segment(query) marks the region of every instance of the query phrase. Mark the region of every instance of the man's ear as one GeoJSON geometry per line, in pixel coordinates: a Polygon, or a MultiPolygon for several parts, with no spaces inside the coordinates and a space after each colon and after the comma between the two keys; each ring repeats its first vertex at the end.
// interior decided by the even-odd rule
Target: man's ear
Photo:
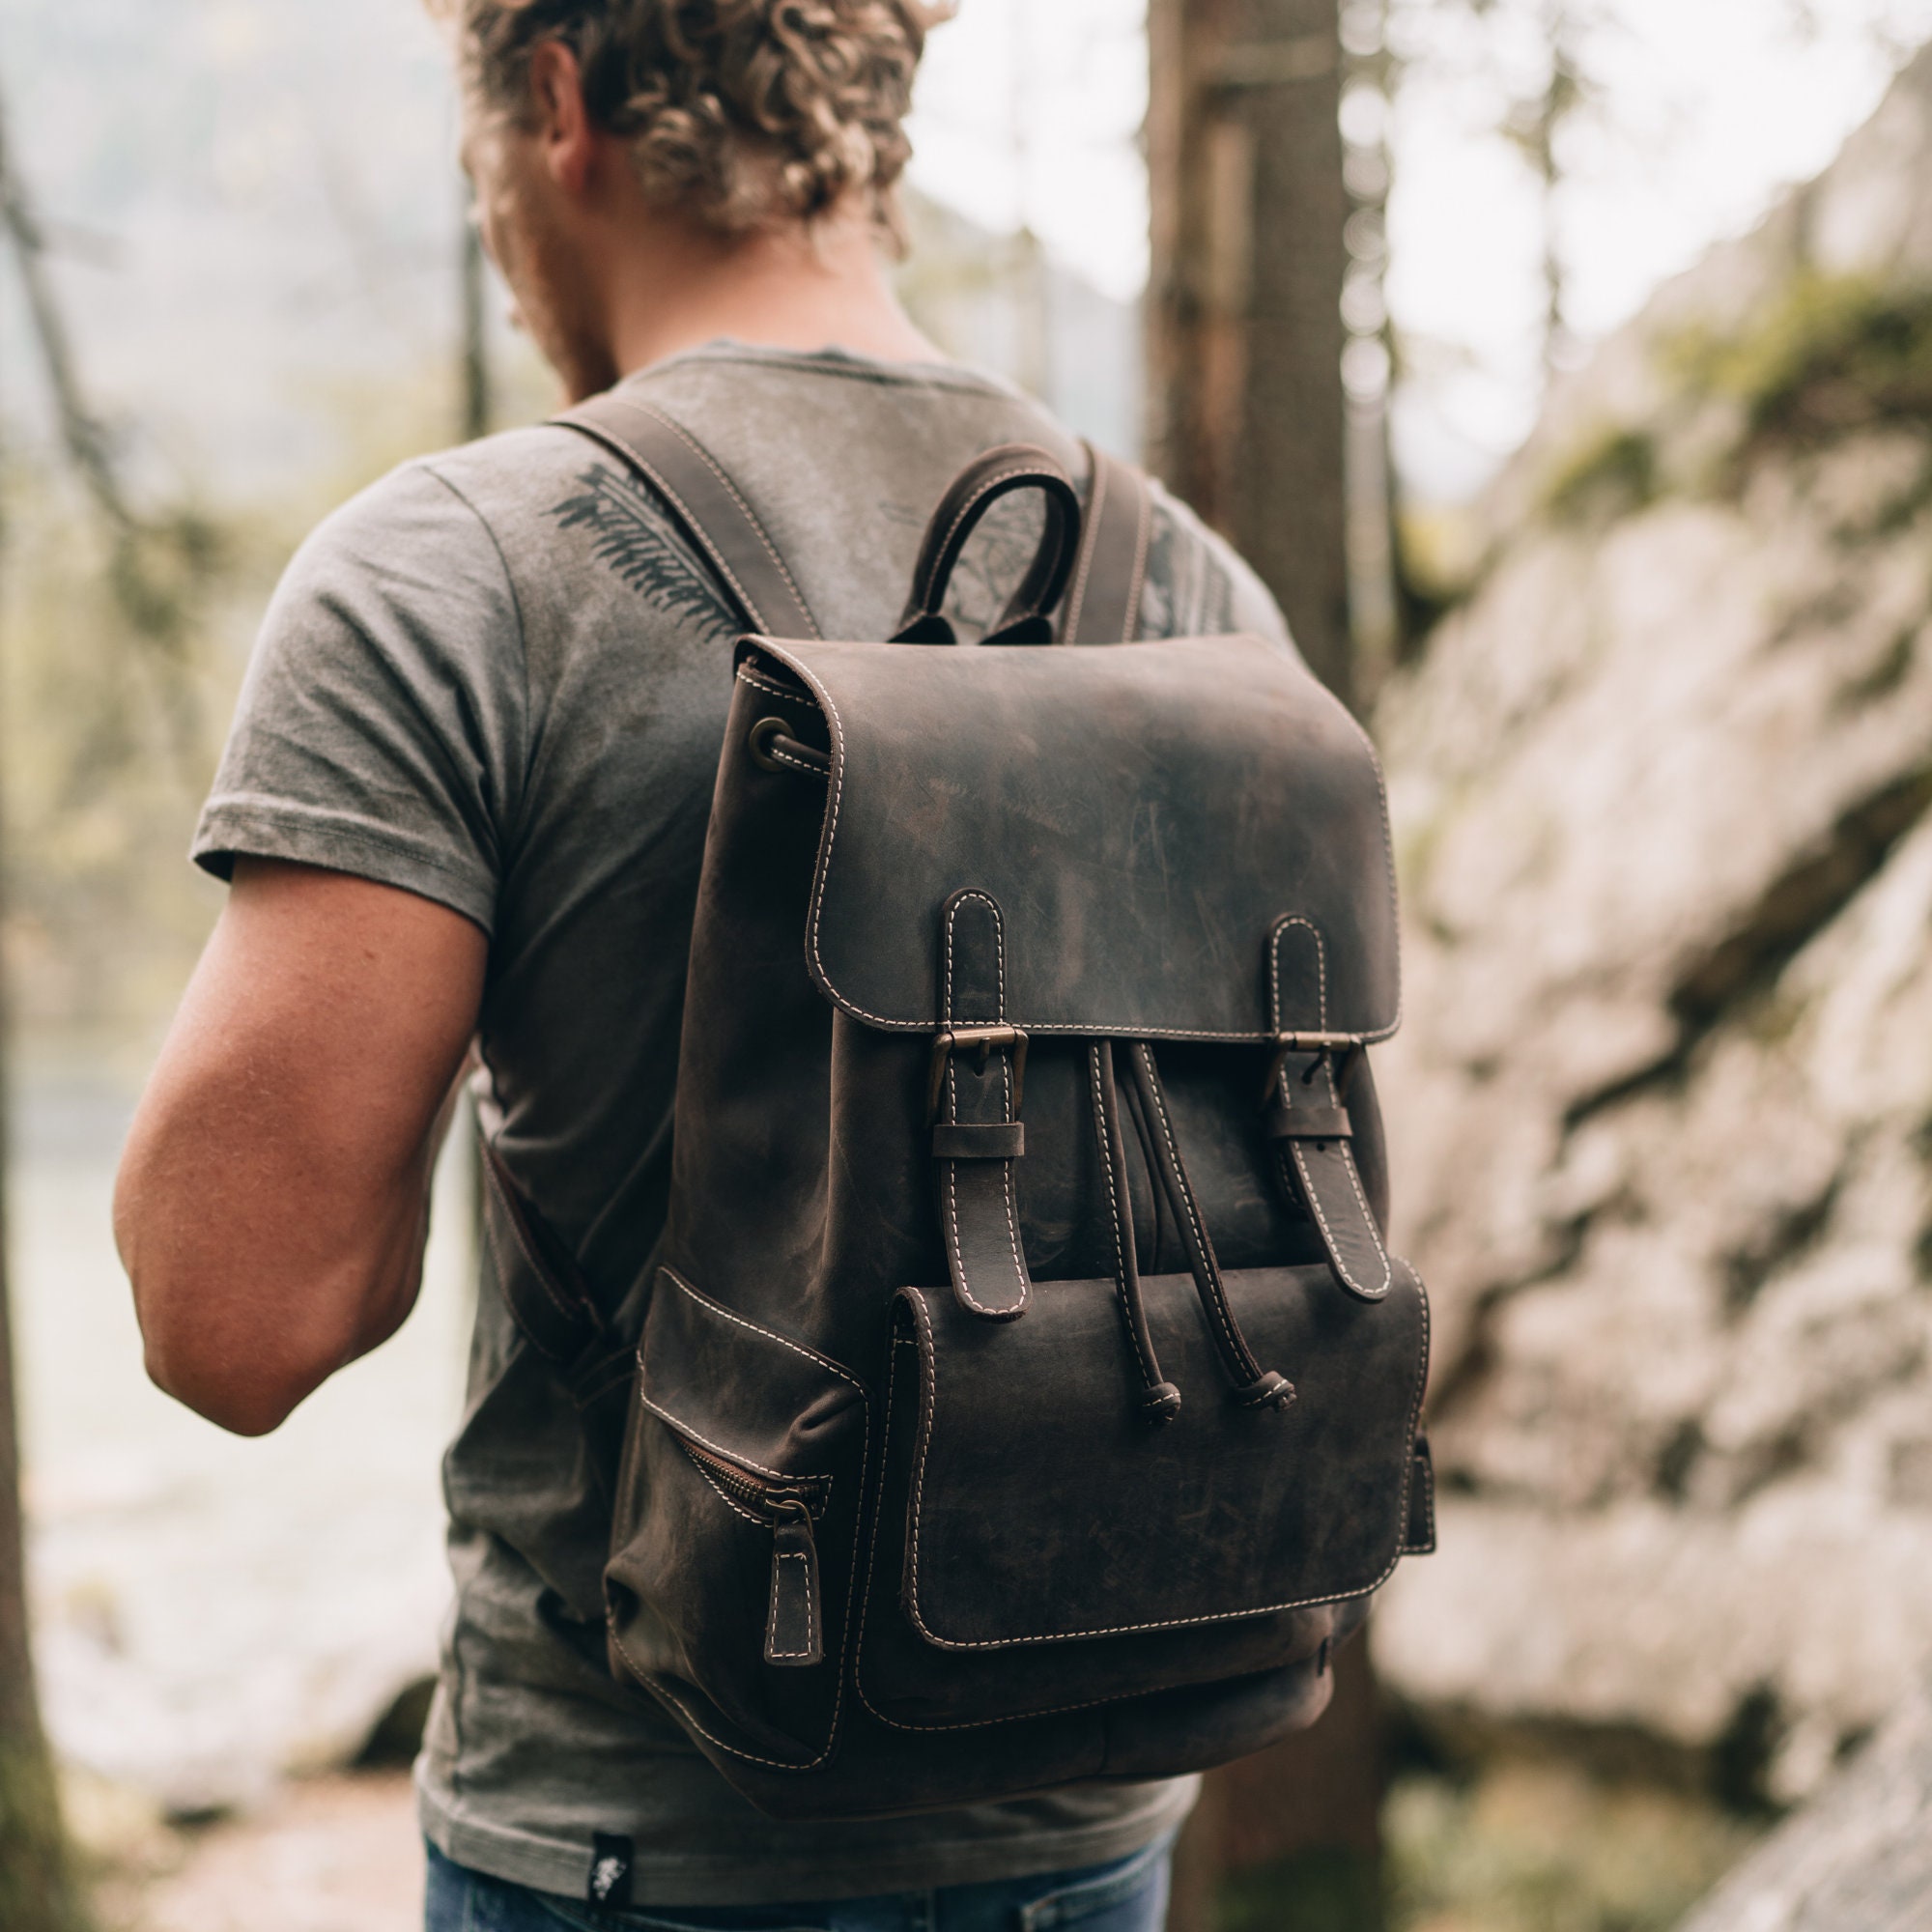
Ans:
{"type": "Polygon", "coordinates": [[[570,194],[582,194],[590,181],[597,144],[596,131],[584,103],[582,71],[575,51],[559,41],[541,41],[532,51],[528,71],[530,102],[537,137],[553,179],[570,194]]]}

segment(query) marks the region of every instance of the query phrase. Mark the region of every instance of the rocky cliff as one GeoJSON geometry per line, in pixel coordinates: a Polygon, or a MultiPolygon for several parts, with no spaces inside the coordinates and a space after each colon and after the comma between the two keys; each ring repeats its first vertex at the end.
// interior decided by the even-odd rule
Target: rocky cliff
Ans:
{"type": "Polygon", "coordinates": [[[1478,585],[1378,711],[1406,892],[1406,1025],[1380,1065],[1396,1154],[1402,1245],[1425,1269],[1439,1311],[1432,1428],[1444,1487],[1439,1555],[1404,1568],[1377,1621],[1382,1672],[1426,1708],[1661,1738],[1777,1800],[1805,1794],[1932,1663],[1932,59],[1920,59],[1826,176],[1674,284],[1571,383],[1486,508],[1492,550],[1478,585]]]}

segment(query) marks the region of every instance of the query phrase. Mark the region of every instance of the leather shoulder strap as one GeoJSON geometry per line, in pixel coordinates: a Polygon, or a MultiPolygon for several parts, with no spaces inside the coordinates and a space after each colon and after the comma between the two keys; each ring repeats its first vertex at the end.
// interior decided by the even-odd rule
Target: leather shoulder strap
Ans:
{"type": "Polygon", "coordinates": [[[726,472],[688,430],[651,405],[619,389],[605,392],[553,419],[597,441],[639,474],[662,500],[682,532],[706,558],[742,622],[760,635],[781,639],[817,639],[821,635],[796,582],[769,535],[726,472]]]}
{"type": "Polygon", "coordinates": [[[1151,528],[1151,496],[1144,473],[1087,443],[1091,476],[1080,545],[1067,596],[1062,631],[1063,643],[1100,644],[1133,641],[1139,635],[1141,605],[1151,528]]]}

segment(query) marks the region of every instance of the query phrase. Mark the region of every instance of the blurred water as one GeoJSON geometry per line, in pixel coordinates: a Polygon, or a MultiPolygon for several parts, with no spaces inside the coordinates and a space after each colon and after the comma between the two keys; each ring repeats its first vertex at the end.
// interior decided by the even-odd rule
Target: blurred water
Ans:
{"type": "Polygon", "coordinates": [[[458,1413],[469,1297],[467,1145],[444,1153],[423,1297],[397,1338],[326,1385],[273,1436],[253,1442],[228,1436],[164,1397],[146,1380],[128,1289],[114,1253],[109,1218],[112,1177],[132,1096],[106,1077],[71,1070],[24,1077],[15,1102],[13,1251],[38,1659],[48,1723],[62,1755],[187,1812],[250,1802],[280,1773],[350,1757],[399,1690],[431,1670],[448,1589],[441,1552],[438,1457],[458,1413]]]}

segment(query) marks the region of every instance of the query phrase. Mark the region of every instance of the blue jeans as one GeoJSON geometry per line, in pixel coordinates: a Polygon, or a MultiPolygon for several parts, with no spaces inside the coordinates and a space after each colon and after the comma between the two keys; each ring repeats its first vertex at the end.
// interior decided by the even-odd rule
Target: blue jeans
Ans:
{"type": "Polygon", "coordinates": [[[605,1910],[513,1885],[459,1866],[429,1847],[425,1932],[1058,1932],[1058,1928],[1078,1928],[1078,1932],[1160,1932],[1166,1917],[1172,1840],[1169,1836],[1126,1858],[1093,1866],[1028,1878],[824,1903],[777,1906],[633,1908],[625,1911],[605,1910]]]}

